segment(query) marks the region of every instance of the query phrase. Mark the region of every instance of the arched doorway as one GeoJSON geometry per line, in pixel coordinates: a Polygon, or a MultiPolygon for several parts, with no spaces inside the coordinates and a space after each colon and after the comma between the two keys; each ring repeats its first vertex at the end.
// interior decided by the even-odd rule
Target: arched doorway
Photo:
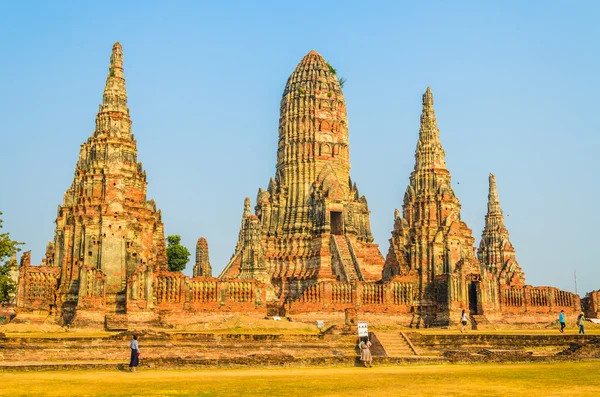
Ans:
{"type": "Polygon", "coordinates": [[[338,211],[330,211],[330,216],[331,234],[334,235],[342,235],[343,233],[343,227],[342,212],[338,211]]]}

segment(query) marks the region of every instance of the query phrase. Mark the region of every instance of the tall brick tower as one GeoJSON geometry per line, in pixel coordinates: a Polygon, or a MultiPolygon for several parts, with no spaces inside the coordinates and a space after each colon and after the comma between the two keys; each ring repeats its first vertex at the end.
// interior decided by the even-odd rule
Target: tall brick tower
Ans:
{"type": "Polygon", "coordinates": [[[46,265],[61,268],[57,297],[57,309],[67,323],[86,297],[91,297],[105,290],[106,313],[125,313],[126,306],[127,277],[142,267],[164,271],[167,267],[163,224],[154,200],[146,201],[146,174],[137,158],[136,142],[132,133],[123,70],[123,56],[121,44],[115,43],[112,50],[108,75],[102,101],[96,119],[96,127],[93,134],[81,147],[72,185],[64,195],[64,202],[58,209],[54,242],[47,247],[46,265]]]}
{"type": "Polygon", "coordinates": [[[410,176],[410,182],[405,194],[402,215],[396,210],[394,228],[382,277],[386,281],[398,276],[415,279],[419,290],[415,298],[415,310],[421,317],[418,321],[443,324],[449,322],[452,312],[466,307],[474,314],[481,314],[485,297],[482,291],[486,286],[481,281],[482,277],[480,265],[475,256],[474,240],[471,229],[460,218],[461,206],[451,186],[451,177],[445,163],[445,154],[439,139],[439,132],[433,106],[433,95],[429,87],[423,96],[419,135],[415,155],[415,167],[410,176]]]}
{"type": "Polygon", "coordinates": [[[250,205],[247,200],[239,239],[235,254],[220,278],[242,277],[274,283],[277,297],[293,299],[308,285],[319,280],[336,280],[345,281],[378,279],[382,271],[383,259],[371,235],[367,202],[350,179],[348,124],[344,97],[334,69],[316,51],[311,51],[301,61],[288,79],[281,102],[277,159],[275,178],[270,180],[267,190],[259,189],[254,215],[250,213],[250,205]]]}
{"type": "Polygon", "coordinates": [[[500,207],[495,176],[490,173],[489,178],[488,211],[485,218],[485,224],[477,254],[480,262],[490,273],[498,277],[498,283],[508,285],[524,285],[525,277],[523,272],[516,259],[515,250],[509,238],[509,233],[504,222],[504,217],[500,207]]]}

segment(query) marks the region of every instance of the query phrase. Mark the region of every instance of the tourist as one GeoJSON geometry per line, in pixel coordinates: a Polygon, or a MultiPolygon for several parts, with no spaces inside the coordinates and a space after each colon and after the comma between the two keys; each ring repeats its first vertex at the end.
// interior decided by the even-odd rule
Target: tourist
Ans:
{"type": "Polygon", "coordinates": [[[360,358],[363,363],[364,367],[372,367],[372,356],[370,351],[371,343],[366,336],[360,341],[359,346],[361,354],[360,358]]]}
{"type": "Polygon", "coordinates": [[[559,314],[560,332],[563,333],[564,333],[564,329],[566,326],[565,321],[564,310],[561,310],[560,314],[559,314]]]}
{"type": "Polygon", "coordinates": [[[467,315],[465,310],[463,308],[461,315],[461,323],[460,332],[466,332],[466,330],[465,328],[467,324],[467,315]]]}
{"type": "Polygon", "coordinates": [[[583,312],[581,312],[577,319],[577,325],[579,325],[579,334],[585,334],[584,329],[584,327],[585,317],[583,312]]]}
{"type": "Polygon", "coordinates": [[[131,354],[129,366],[131,372],[137,372],[137,367],[139,363],[139,357],[141,353],[139,349],[138,339],[138,335],[133,335],[133,339],[130,344],[131,352],[131,354]]]}

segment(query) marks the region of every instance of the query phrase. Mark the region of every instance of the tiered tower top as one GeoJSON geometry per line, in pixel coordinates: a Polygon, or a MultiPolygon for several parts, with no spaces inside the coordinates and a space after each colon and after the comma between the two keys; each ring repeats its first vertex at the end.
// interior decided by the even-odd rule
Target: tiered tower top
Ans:
{"type": "Polygon", "coordinates": [[[121,45],[117,42],[113,47],[111,56],[109,70],[104,91],[102,104],[100,105],[96,120],[96,129],[94,133],[94,137],[111,136],[115,136],[123,138],[133,138],[131,135],[131,122],[129,110],[127,106],[127,99],[126,86],[123,68],[123,54],[121,45]]]}
{"type": "Polygon", "coordinates": [[[415,170],[428,169],[446,169],[445,158],[445,153],[443,149],[439,138],[440,134],[438,127],[433,105],[434,103],[432,92],[430,87],[428,87],[422,98],[422,112],[420,120],[420,124],[419,137],[415,155],[416,161],[415,166],[415,170]]]}
{"type": "MultiPolygon", "coordinates": [[[[282,98],[280,112],[276,182],[293,189],[290,185],[296,182],[312,184],[324,167],[330,164],[337,178],[347,190],[350,166],[348,144],[348,130],[345,100],[334,68],[329,65],[321,55],[312,50],[302,59],[288,79],[282,98]],[[303,181],[297,180],[299,176],[303,181]]],[[[309,193],[300,190],[302,195],[309,193]]]]}

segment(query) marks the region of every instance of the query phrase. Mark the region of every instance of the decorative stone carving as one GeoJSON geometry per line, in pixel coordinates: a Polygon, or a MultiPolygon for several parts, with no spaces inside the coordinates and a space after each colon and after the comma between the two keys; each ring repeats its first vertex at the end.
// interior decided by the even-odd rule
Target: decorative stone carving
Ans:
{"type": "Polygon", "coordinates": [[[221,275],[220,279],[239,278],[260,280],[274,285],[271,297],[289,301],[301,296],[304,290],[319,280],[378,280],[384,261],[371,235],[367,202],[350,179],[348,124],[343,93],[334,71],[317,52],[312,51],[302,59],[288,80],[281,101],[277,160],[275,178],[270,180],[267,190],[259,189],[254,215],[250,214],[250,201],[246,200],[239,241],[232,259],[221,275]]]}
{"type": "Polygon", "coordinates": [[[515,250],[509,239],[509,233],[505,225],[503,214],[500,207],[496,184],[496,179],[494,175],[490,173],[489,178],[488,211],[485,220],[485,225],[483,230],[479,248],[477,252],[478,258],[482,265],[486,267],[488,271],[498,277],[499,283],[511,286],[524,285],[525,281],[524,273],[516,260],[515,250]]]}
{"type": "Polygon", "coordinates": [[[96,119],[95,132],[81,146],[73,182],[64,195],[64,202],[58,209],[54,242],[48,244],[44,266],[59,269],[56,306],[64,321],[69,322],[75,314],[75,309],[82,304],[80,298],[98,298],[93,304],[103,306],[107,313],[124,313],[126,309],[126,294],[128,277],[136,272],[139,267],[149,267],[158,271],[167,269],[165,242],[161,212],[157,210],[154,200],[146,201],[146,174],[137,158],[136,142],[131,131],[131,123],[123,72],[123,56],[121,44],[115,43],[112,50],[108,75],[101,104],[96,119]]]}
{"type": "Polygon", "coordinates": [[[446,167],[444,150],[439,139],[439,132],[433,106],[433,96],[429,86],[423,96],[419,135],[415,155],[415,167],[410,176],[410,183],[405,193],[402,215],[396,210],[390,246],[383,271],[383,281],[391,281],[395,276],[415,282],[415,310],[419,312],[430,312],[428,316],[438,316],[442,323],[454,305],[464,305],[469,302],[469,294],[471,294],[472,311],[482,310],[482,290],[486,286],[480,282],[482,276],[480,267],[474,252],[474,240],[471,230],[460,218],[460,202],[452,190],[450,173],[446,167]]]}

